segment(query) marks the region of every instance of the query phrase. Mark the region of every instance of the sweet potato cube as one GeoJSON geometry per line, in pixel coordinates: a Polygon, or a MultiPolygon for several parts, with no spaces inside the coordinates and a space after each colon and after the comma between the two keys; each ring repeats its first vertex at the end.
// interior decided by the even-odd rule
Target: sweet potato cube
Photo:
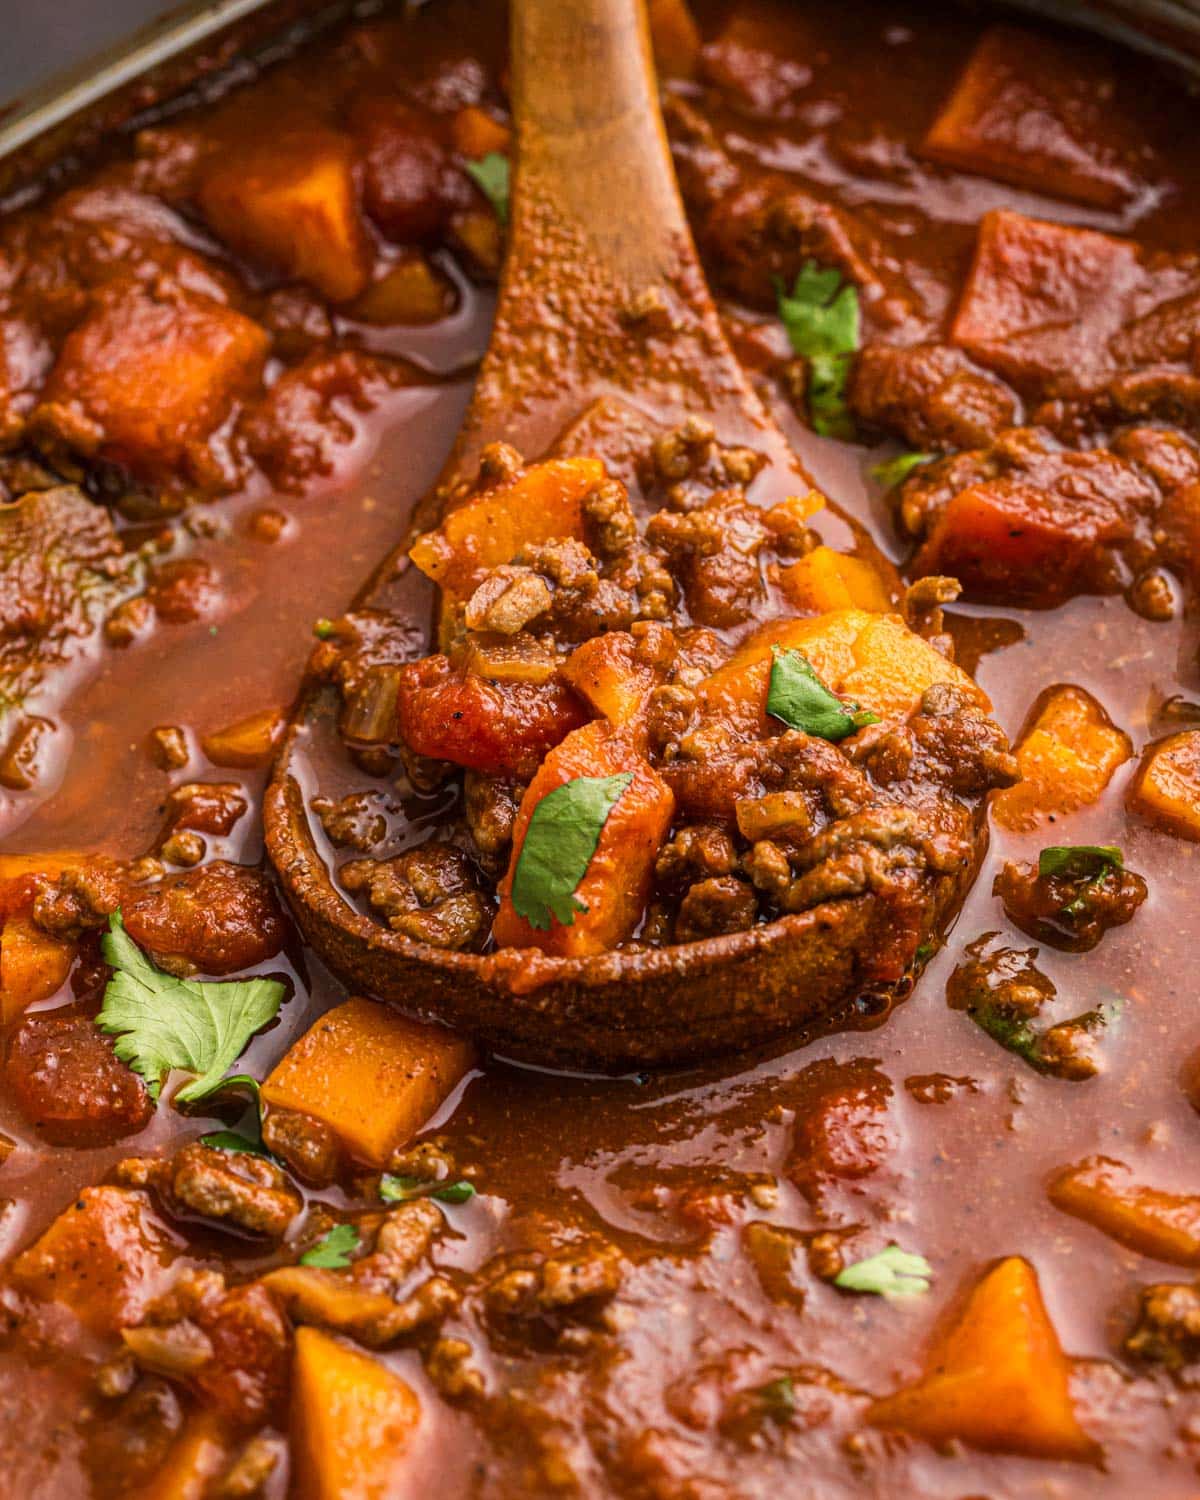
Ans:
{"type": "Polygon", "coordinates": [[[1200,730],[1184,730],[1148,746],[1144,753],[1129,795],[1129,807],[1148,821],[1184,839],[1200,842],[1200,730]]]}
{"type": "Polygon", "coordinates": [[[523,796],[514,827],[513,850],[509,868],[500,886],[500,905],[492,931],[499,946],[540,948],[558,956],[581,956],[609,951],[633,934],[644,913],[657,855],[666,836],[674,809],[674,794],[634,746],[633,736],[597,719],[575,731],[549,754],[523,796]],[[511,900],[512,883],[534,808],[553,789],[580,777],[604,777],[629,772],[633,778],[607,816],[594,854],[574,894],[585,907],[568,926],[553,920],[549,929],[538,929],[516,913],[511,900]]]}
{"type": "Polygon", "coordinates": [[[1067,501],[1033,485],[1003,478],[972,485],[956,494],[942,511],[912,564],[915,576],[943,574],[958,578],[971,597],[1041,605],[1061,602],[1081,586],[1081,578],[1097,551],[1121,525],[1116,519],[1067,501]]]}
{"type": "Polygon", "coordinates": [[[1127,200],[1138,185],[1113,145],[1112,72],[1075,36],[1067,42],[1039,34],[1036,47],[1025,29],[999,24],[989,28],[979,40],[954,89],[922,145],[921,155],[1004,182],[1100,208],[1118,208],[1127,200]]]}
{"type": "Polygon", "coordinates": [[[220,1417],[209,1409],[198,1409],[189,1416],[180,1434],[170,1448],[163,1463],[148,1485],[136,1492],[138,1500],[206,1500],[211,1491],[210,1486],[229,1464],[233,1439],[220,1417]]]}
{"type": "MultiPolygon", "coordinates": [[[[148,479],[168,479],[187,461],[192,445],[203,442],[225,418],[234,399],[257,388],[271,340],[259,323],[207,297],[183,292],[159,293],[128,285],[101,299],[86,319],[65,338],[33,422],[43,440],[59,441],[63,436],[54,413],[61,405],[74,410],[93,431],[97,453],[148,479]]],[[[74,443],[73,430],[64,435],[74,443]]]]}
{"type": "Polygon", "coordinates": [[[958,1319],[935,1344],[928,1359],[926,1374],[915,1384],[871,1404],[867,1419],[875,1426],[900,1430],[937,1444],[958,1439],[977,1448],[1041,1458],[1096,1462],[1100,1451],[1077,1421],[1069,1391],[1069,1365],[1042,1301],[1034,1269],[1022,1257],[1009,1257],[990,1270],[974,1288],[958,1319]]]}
{"type": "Polygon", "coordinates": [[[301,1500],[385,1500],[404,1491],[397,1484],[397,1473],[421,1419],[421,1402],[408,1384],[381,1362],[311,1327],[297,1329],[293,1370],[291,1428],[301,1500]]]}
{"type": "Polygon", "coordinates": [[[865,611],[847,608],[814,618],[775,621],[753,633],[727,664],[700,683],[697,694],[703,708],[763,733],[767,725],[766,702],[774,647],[802,652],[822,679],[831,689],[855,667],[854,645],[871,618],[865,611]]]}
{"type": "Polygon", "coordinates": [[[0,1022],[8,1024],[31,1005],[49,998],[67,981],[77,949],[73,942],[47,934],[34,924],[29,916],[18,913],[4,918],[0,934],[0,1022]]]}
{"type": "Polygon", "coordinates": [[[907,627],[894,615],[873,615],[854,645],[855,666],[838,683],[837,691],[883,717],[906,715],[916,707],[926,690],[939,682],[956,687],[986,711],[991,706],[986,696],[967,674],[907,627]]]}
{"type": "Polygon", "coordinates": [[[666,75],[681,78],[694,77],[701,43],[699,30],[686,0],[649,0],[648,17],[655,61],[660,71],[666,75]]]}
{"type": "Polygon", "coordinates": [[[798,608],[823,613],[838,609],[855,608],[884,614],[893,607],[887,591],[875,568],[865,561],[821,545],[780,572],[780,585],[790,602],[798,608]]]}
{"type": "Polygon", "coordinates": [[[1046,818],[1064,816],[1099,800],[1116,769],[1133,754],[1129,736],[1113,725],[1102,705],[1082,688],[1067,684],[1052,689],[1039,700],[1032,721],[1015,749],[1023,780],[999,793],[993,801],[993,815],[1000,825],[1015,831],[1030,831],[1046,818]]]}
{"type": "Polygon", "coordinates": [[[924,691],[938,681],[958,685],[986,709],[987,699],[969,677],[906,627],[896,616],[873,614],[860,609],[842,609],[811,619],[778,622],[755,633],[727,665],[700,684],[699,694],[703,707],[763,733],[767,725],[766,707],[773,647],[800,651],[829,688],[881,716],[906,715],[915,707],[924,691]]]}
{"type": "Polygon", "coordinates": [[[551,459],[526,470],[511,480],[449,512],[438,528],[419,537],[409,553],[415,565],[453,598],[466,597],[486,572],[510,561],[523,547],[559,538],[583,538],[582,500],[604,478],[603,461],[593,458],[551,459]]]}
{"type": "Polygon", "coordinates": [[[1016,380],[1041,378],[1058,371],[1081,379],[1108,358],[1104,347],[1121,322],[1124,298],[1144,278],[1136,244],[1100,232],[1044,222],[1007,210],[994,210],[981,219],[974,260],[951,331],[951,340],[984,364],[1016,380]]]}
{"type": "Polygon", "coordinates": [[[224,728],[202,737],[202,747],[206,756],[215,764],[222,767],[249,768],[267,764],[284,727],[286,716],[281,709],[273,708],[258,711],[224,728]]]}
{"type": "Polygon", "coordinates": [[[467,160],[478,160],[492,153],[507,154],[512,144],[512,129],[476,105],[468,105],[458,111],[451,122],[451,136],[455,150],[467,160]]]}
{"type": "Polygon", "coordinates": [[[220,154],[200,186],[199,206],[215,232],[236,251],[289,277],[304,280],[333,302],[350,301],[365,289],[373,254],[358,203],[354,176],[355,154],[351,139],[339,133],[319,128],[294,132],[220,154]]]}
{"type": "Polygon", "coordinates": [[[661,675],[652,662],[638,656],[638,641],[627,632],[611,632],[592,638],[577,648],[562,668],[563,677],[597,714],[603,715],[616,725],[633,721],[644,706],[648,695],[661,680],[661,675]]]}
{"type": "Polygon", "coordinates": [[[376,1167],[385,1167],[396,1151],[418,1132],[472,1066],[474,1053],[470,1043],[439,1027],[417,1023],[379,1003],[356,997],[326,1013],[289,1049],[261,1087],[266,1106],[303,1113],[328,1125],[351,1156],[376,1167]]]}
{"type": "Polygon", "coordinates": [[[170,1264],[175,1254],[165,1230],[154,1215],[147,1193],[116,1186],[85,1187],[36,1242],[12,1262],[12,1282],[28,1294],[69,1307],[94,1334],[115,1334],[120,1327],[139,1321],[147,1305],[168,1288],[171,1278],[170,1264]]]}
{"type": "Polygon", "coordinates": [[[1181,1265],[1200,1266],[1200,1195],[1167,1191],[1138,1182],[1125,1164],[1098,1155],[1063,1170],[1051,1180],[1047,1193],[1056,1207],[1094,1226],[1139,1254],[1181,1265]]]}

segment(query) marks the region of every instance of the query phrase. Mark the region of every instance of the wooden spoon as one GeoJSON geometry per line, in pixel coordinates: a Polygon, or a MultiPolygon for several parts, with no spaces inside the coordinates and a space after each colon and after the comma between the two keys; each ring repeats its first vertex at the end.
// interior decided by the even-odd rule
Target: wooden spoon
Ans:
{"type": "MultiPolygon", "coordinates": [[[[482,446],[503,439],[532,459],[551,448],[598,453],[619,473],[648,435],[693,416],[711,421],[722,444],[751,446],[769,460],[749,492],[763,506],[812,486],[726,343],[698,263],[671,166],[642,0],[512,0],[511,45],[517,161],[511,236],[495,324],[471,405],[441,486],[419,510],[415,530],[436,524],[441,497],[452,482],[474,473],[482,446]]],[[[362,915],[334,885],[324,834],[310,822],[305,803],[347,760],[336,734],[337,696],[327,685],[310,690],[282,745],[265,806],[266,844],[306,938],[347,982],[409,1010],[471,1032],[495,1051],[539,1062],[614,1068],[682,1060],[760,1041],[823,1016],[856,997],[888,922],[880,902],[866,896],[821,907],[743,932],[668,948],[564,960],[511,948],[483,956],[416,944],[362,915]]],[[[415,574],[401,546],[378,571],[355,607],[412,615],[415,574]]],[[[844,551],[872,549],[859,529],[832,506],[814,518],[825,542],[844,551]]]]}

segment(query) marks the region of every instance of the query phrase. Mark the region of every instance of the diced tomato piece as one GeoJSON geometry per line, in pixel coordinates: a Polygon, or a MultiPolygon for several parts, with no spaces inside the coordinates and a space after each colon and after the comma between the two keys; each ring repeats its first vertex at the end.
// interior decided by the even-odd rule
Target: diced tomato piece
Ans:
{"type": "Polygon", "coordinates": [[[88,1016],[72,1011],[37,1012],[22,1019],[12,1038],[4,1072],[5,1083],[27,1121],[55,1144],[98,1145],[143,1128],[153,1111],[143,1080],[114,1055],[111,1039],[103,1035],[88,1016]]]}
{"type": "Polygon", "coordinates": [[[438,655],[405,666],[400,675],[398,709],[399,735],[414,753],[491,774],[505,773],[522,778],[531,775],[546,753],[588,718],[572,690],[556,678],[541,684],[517,681],[497,682],[453,668],[446,657],[438,655]]]}

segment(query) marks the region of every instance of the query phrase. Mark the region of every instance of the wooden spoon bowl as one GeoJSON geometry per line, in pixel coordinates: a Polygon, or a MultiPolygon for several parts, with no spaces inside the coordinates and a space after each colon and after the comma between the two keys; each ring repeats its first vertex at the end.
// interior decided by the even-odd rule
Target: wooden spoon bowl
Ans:
{"type": "MultiPolygon", "coordinates": [[[[441,484],[418,510],[414,532],[436,525],[447,489],[475,472],[482,447],[502,439],[532,459],[550,450],[597,453],[622,474],[636,444],[693,416],[710,421],[724,446],[750,446],[768,460],[747,493],[765,507],[812,484],[754,393],[726,342],[701,273],[671,167],[641,0],[513,0],[512,70],[518,158],[511,236],[493,334],[466,419],[441,484]]],[[[359,912],[335,885],[331,851],[305,805],[347,759],[337,737],[334,689],[317,683],[308,690],[281,746],[265,806],[266,845],[306,938],[346,982],[415,1013],[470,1032],[495,1051],[535,1062],[612,1069],[677,1062],[757,1043],[828,1016],[853,1001],[869,978],[869,956],[883,948],[890,920],[884,904],[871,895],[830,903],[738,933],[660,949],[561,959],[523,948],[479,954],[440,950],[402,937],[359,912]]],[[[412,533],[378,570],[355,606],[402,616],[429,600],[405,555],[412,533]]],[[[860,528],[831,506],[812,521],[827,546],[869,555],[886,577],[889,569],[860,528]]],[[[944,921],[975,873],[965,869],[960,877],[928,882],[927,926],[944,921]]]]}

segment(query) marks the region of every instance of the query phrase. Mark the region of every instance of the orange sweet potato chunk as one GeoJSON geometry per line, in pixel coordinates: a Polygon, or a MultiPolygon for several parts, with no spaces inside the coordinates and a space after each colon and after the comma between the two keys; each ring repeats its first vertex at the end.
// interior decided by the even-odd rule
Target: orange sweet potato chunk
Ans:
{"type": "Polygon", "coordinates": [[[455,151],[469,160],[478,160],[491,153],[508,154],[512,144],[512,129],[477,105],[468,105],[458,110],[451,123],[451,137],[455,151]]]}
{"type": "Polygon", "coordinates": [[[170,1265],[175,1253],[166,1231],[154,1215],[147,1193],[114,1185],[84,1188],[43,1234],[12,1263],[11,1275],[15,1285],[33,1296],[69,1307],[94,1334],[115,1334],[119,1328],[139,1321],[148,1303],[167,1289],[171,1279],[170,1265]]]}
{"type": "Polygon", "coordinates": [[[1121,323],[1124,303],[1145,278],[1135,243],[1095,231],[1049,223],[1008,210],[994,210],[981,219],[974,260],[951,331],[951,340],[984,364],[1016,380],[1041,377],[1052,371],[1070,372],[1080,378],[1107,360],[1107,341],[1121,323]]]}
{"type": "Polygon", "coordinates": [[[301,1500],[384,1500],[406,1492],[397,1475],[420,1422],[422,1405],[410,1386],[382,1362],[309,1326],[296,1330],[293,1372],[291,1426],[295,1457],[294,1471],[301,1500]]]}
{"type": "Polygon", "coordinates": [[[234,1438],[220,1417],[210,1410],[200,1409],[190,1414],[179,1436],[170,1448],[162,1465],[148,1485],[136,1491],[136,1500],[206,1500],[216,1479],[229,1465],[234,1438]]]}
{"type": "Polygon", "coordinates": [[[323,1122],[333,1131],[349,1155],[376,1167],[385,1167],[397,1150],[419,1131],[472,1065],[475,1054],[469,1042],[444,1029],[410,1020],[380,1003],[356,997],[326,1013],[287,1052],[261,1087],[266,1107],[299,1112],[323,1122]]]}
{"type": "Polygon", "coordinates": [[[221,154],[200,185],[200,208],[217,235],[246,258],[267,264],[286,277],[304,280],[333,302],[350,301],[366,288],[373,256],[355,190],[355,148],[350,138],[334,131],[318,128],[296,131],[221,154]]]}
{"type": "MultiPolygon", "coordinates": [[[[1040,33],[1033,47],[1028,31],[1007,24],[990,27],[979,40],[954,89],[922,144],[921,155],[1004,182],[1100,208],[1118,208],[1127,200],[1138,185],[1120,150],[1120,131],[1113,131],[1113,72],[1076,37],[1065,43],[1040,33]]],[[[1130,156],[1137,143],[1128,141],[1130,156]]]]}
{"type": "Polygon", "coordinates": [[[688,78],[694,76],[700,52],[701,40],[698,27],[686,0],[649,0],[648,17],[655,60],[660,71],[669,76],[688,78]]]}
{"type": "Polygon", "coordinates": [[[525,471],[513,479],[450,512],[438,528],[419,537],[409,553],[415,565],[453,598],[467,597],[484,573],[511,560],[523,547],[558,538],[583,538],[582,500],[604,478],[603,461],[593,458],[550,459],[525,471]]]}
{"type": "Polygon", "coordinates": [[[725,666],[701,683],[698,692],[702,706],[762,734],[767,726],[766,706],[773,647],[800,651],[831,690],[853,700],[882,717],[909,714],[929,686],[944,681],[962,688],[983,707],[989,707],[986,697],[965,673],[904,626],[897,616],[876,614],[860,609],[841,609],[810,619],[775,622],[754,634],[725,666]]]}
{"type": "Polygon", "coordinates": [[[8,1024],[33,1004],[50,998],[67,980],[75,957],[76,945],[71,941],[49,935],[36,926],[28,915],[17,913],[4,918],[0,936],[0,1022],[8,1024]]]}
{"type": "Polygon", "coordinates": [[[794,563],[781,570],[780,585],[790,602],[798,608],[824,613],[837,609],[856,608],[885,614],[893,606],[883,582],[874,568],[863,560],[821,545],[794,563]]]}
{"type": "Polygon", "coordinates": [[[1057,1208],[1089,1223],[1140,1254],[1176,1264],[1200,1266],[1200,1195],[1168,1191],[1140,1183],[1123,1163],[1098,1155],[1059,1172],[1048,1185],[1048,1195],[1057,1208]]]}
{"type": "Polygon", "coordinates": [[[1181,838],[1200,843],[1200,730],[1184,730],[1148,746],[1145,750],[1129,795],[1129,807],[1148,821],[1181,838]]]}
{"type": "Polygon", "coordinates": [[[64,430],[54,413],[61,406],[75,413],[81,426],[71,425],[67,438],[148,479],[167,479],[186,464],[194,445],[204,442],[225,417],[235,399],[257,388],[270,341],[265,329],[246,316],[205,296],[183,292],[150,291],[138,286],[124,286],[101,298],[87,318],[66,337],[45,388],[34,425],[55,437],[64,430]]]}
{"type": "Polygon", "coordinates": [[[513,850],[509,868],[500,886],[500,905],[492,931],[500,946],[536,947],[554,955],[573,957],[609,951],[633,934],[644,912],[657,854],[670,826],[675,803],[672,791],[635,748],[632,736],[598,719],[575,731],[549,754],[524,794],[514,826],[513,850]],[[534,808],[551,790],[579,777],[605,777],[626,772],[634,777],[606,818],[594,855],[575,893],[587,910],[577,911],[570,926],[553,921],[549,930],[536,929],[514,911],[511,899],[512,881],[534,808]]]}
{"type": "Polygon", "coordinates": [[[562,667],[562,675],[591,708],[614,724],[625,724],[635,719],[644,706],[649,694],[662,678],[653,663],[638,656],[638,641],[628,632],[610,632],[592,638],[577,648],[562,667]]]}
{"type": "Polygon", "coordinates": [[[1133,754],[1129,736],[1113,725],[1102,705],[1085,690],[1071,684],[1050,689],[1039,701],[1034,718],[1018,744],[1016,752],[1023,780],[999,793],[993,801],[993,815],[999,824],[1014,831],[1031,831],[1049,816],[1063,817],[1099,800],[1117,768],[1133,754]]]}
{"type": "Polygon", "coordinates": [[[57,876],[68,867],[82,863],[81,857],[69,854],[0,855],[0,1023],[10,1023],[30,1005],[49,998],[67,980],[76,952],[76,944],[43,932],[31,919],[31,908],[43,879],[57,876]]]}
{"type": "Polygon", "coordinates": [[[867,1419],[874,1426],[900,1430],[936,1444],[956,1439],[978,1448],[1039,1458],[1096,1462],[1100,1451],[1078,1423],[1069,1392],[1069,1364],[1045,1309],[1034,1269],[1022,1257],[1008,1257],[988,1272],[974,1287],[958,1319],[935,1344],[928,1357],[926,1373],[916,1383],[871,1404],[867,1419]]]}

